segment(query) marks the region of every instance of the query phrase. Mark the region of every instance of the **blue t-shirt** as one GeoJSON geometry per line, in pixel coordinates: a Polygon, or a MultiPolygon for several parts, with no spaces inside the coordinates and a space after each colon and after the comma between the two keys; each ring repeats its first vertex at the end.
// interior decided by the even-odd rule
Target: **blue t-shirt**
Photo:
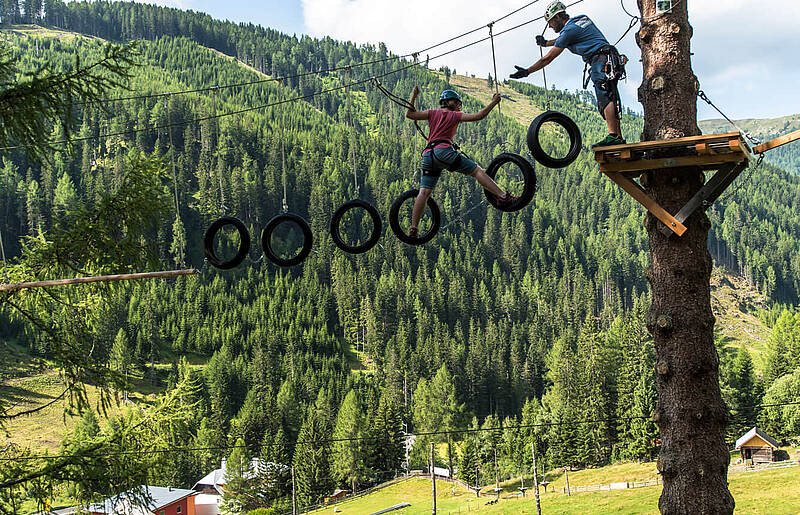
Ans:
{"type": "Polygon", "coordinates": [[[567,48],[573,53],[582,56],[584,60],[588,62],[588,57],[603,46],[609,45],[609,43],[593,22],[585,15],[578,15],[569,19],[556,40],[554,46],[562,49],[567,48]]]}

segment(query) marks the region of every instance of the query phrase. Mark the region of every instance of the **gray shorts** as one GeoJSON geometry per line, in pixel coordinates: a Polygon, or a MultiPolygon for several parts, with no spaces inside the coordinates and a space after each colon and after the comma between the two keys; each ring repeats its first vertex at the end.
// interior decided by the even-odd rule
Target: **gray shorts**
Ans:
{"type": "Polygon", "coordinates": [[[442,170],[446,169],[450,171],[461,173],[465,175],[471,175],[478,166],[476,162],[451,148],[439,148],[423,154],[422,163],[422,171],[421,188],[433,189],[438,181],[442,170]]]}

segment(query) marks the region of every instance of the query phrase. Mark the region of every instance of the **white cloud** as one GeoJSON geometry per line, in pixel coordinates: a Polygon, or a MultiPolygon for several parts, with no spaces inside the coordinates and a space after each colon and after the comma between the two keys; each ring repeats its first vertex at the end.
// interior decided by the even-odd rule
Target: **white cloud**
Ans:
{"type": "MultiPolygon", "coordinates": [[[[694,1],[689,4],[690,20],[694,30],[692,45],[694,70],[707,94],[729,115],[735,117],[771,117],[800,112],[800,98],[793,87],[800,82],[796,53],[800,38],[796,29],[800,24],[800,3],[795,0],[729,0],[725,2],[694,1]]],[[[407,54],[485,24],[523,5],[524,0],[462,0],[458,2],[437,0],[302,0],[306,28],[310,34],[363,43],[384,42],[394,53],[407,54]]],[[[514,64],[529,65],[539,58],[539,51],[532,39],[544,29],[544,21],[537,22],[495,39],[498,73],[503,78],[512,72],[514,64]]],[[[613,43],[624,31],[630,21],[615,0],[584,2],[569,9],[571,14],[588,14],[613,43]]],[[[431,62],[431,68],[447,65],[461,73],[467,72],[484,77],[493,72],[490,42],[486,42],[431,62]]],[[[583,64],[579,57],[565,53],[548,68],[548,83],[570,90],[579,89],[583,64]]],[[[631,58],[628,83],[622,85],[622,94],[626,105],[638,111],[641,107],[636,98],[636,90],[641,78],[640,53],[631,32],[618,47],[631,58]]],[[[497,24],[495,33],[541,15],[548,1],[542,1],[497,24]]],[[[430,52],[432,56],[488,35],[488,28],[430,52]]],[[[717,117],[716,113],[704,105],[699,105],[701,117],[717,117]]],[[[543,76],[539,73],[526,80],[541,85],[543,76]]],[[[629,12],[637,8],[635,0],[624,0],[629,12]]]]}

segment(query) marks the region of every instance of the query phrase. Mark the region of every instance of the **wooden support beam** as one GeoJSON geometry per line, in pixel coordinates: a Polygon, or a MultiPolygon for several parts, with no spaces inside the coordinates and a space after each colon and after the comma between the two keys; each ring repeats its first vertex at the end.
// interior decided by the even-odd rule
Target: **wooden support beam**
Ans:
{"type": "Polygon", "coordinates": [[[670,230],[679,236],[686,232],[687,228],[665,210],[648,195],[642,187],[631,179],[619,174],[602,171],[607,176],[656,217],[670,230]]]}
{"type": "Polygon", "coordinates": [[[600,167],[603,172],[623,172],[645,170],[653,170],[665,168],[698,166],[708,168],[714,168],[727,163],[736,162],[740,162],[748,156],[740,152],[735,153],[717,154],[694,156],[672,157],[627,162],[623,161],[617,162],[602,163],[600,167]]]}
{"type": "Polygon", "coordinates": [[[92,283],[101,282],[112,282],[130,280],[164,278],[194,275],[199,274],[199,270],[193,269],[181,270],[127,274],[91,277],[85,277],[66,279],[31,282],[12,284],[4,284],[0,285],[0,291],[18,291],[24,289],[92,283]]]}
{"type": "Polygon", "coordinates": [[[753,151],[757,154],[761,154],[773,149],[792,142],[796,140],[800,139],[800,130],[791,133],[774,139],[754,147],[753,151]]]}
{"type": "MultiPolygon", "coordinates": [[[[679,211],[674,218],[683,224],[687,219],[699,209],[705,210],[710,206],[747,167],[749,163],[748,160],[740,163],[729,164],[719,169],[712,177],[679,211]]],[[[660,227],[661,234],[669,235],[673,232],[666,227],[660,227]]]]}

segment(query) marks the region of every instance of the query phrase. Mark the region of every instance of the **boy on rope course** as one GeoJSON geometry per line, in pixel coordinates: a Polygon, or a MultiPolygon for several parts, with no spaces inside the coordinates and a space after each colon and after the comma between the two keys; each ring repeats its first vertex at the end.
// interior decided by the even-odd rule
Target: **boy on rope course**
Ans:
{"type": "Polygon", "coordinates": [[[619,80],[625,77],[624,66],[627,59],[620,55],[615,47],[611,45],[594,23],[585,15],[570,17],[566,12],[566,7],[561,1],[553,1],[546,9],[545,18],[550,28],[560,34],[556,40],[547,40],[541,35],[536,36],[536,43],[542,47],[555,47],[538,61],[526,69],[515,65],[517,71],[509,76],[513,78],[522,78],[542,69],[552,62],[567,48],[573,53],[581,56],[585,62],[584,77],[584,89],[588,83],[585,69],[590,68],[590,77],[595,87],[598,110],[607,123],[609,134],[592,147],[626,144],[625,140],[622,136],[620,124],[621,103],[617,85],[619,80]]]}
{"type": "Polygon", "coordinates": [[[474,161],[458,151],[458,147],[453,141],[459,124],[463,122],[473,122],[483,120],[501,100],[500,93],[495,93],[490,103],[476,114],[461,113],[462,101],[458,93],[450,89],[442,91],[439,102],[442,109],[418,111],[413,108],[420,92],[419,87],[415,85],[406,115],[411,120],[427,120],[430,128],[427,145],[423,151],[422,164],[422,173],[419,192],[413,207],[412,220],[409,236],[416,239],[418,232],[418,224],[443,169],[460,173],[474,177],[482,187],[497,197],[498,205],[510,205],[518,201],[519,197],[514,197],[508,191],[504,192],[488,174],[474,161]]]}

